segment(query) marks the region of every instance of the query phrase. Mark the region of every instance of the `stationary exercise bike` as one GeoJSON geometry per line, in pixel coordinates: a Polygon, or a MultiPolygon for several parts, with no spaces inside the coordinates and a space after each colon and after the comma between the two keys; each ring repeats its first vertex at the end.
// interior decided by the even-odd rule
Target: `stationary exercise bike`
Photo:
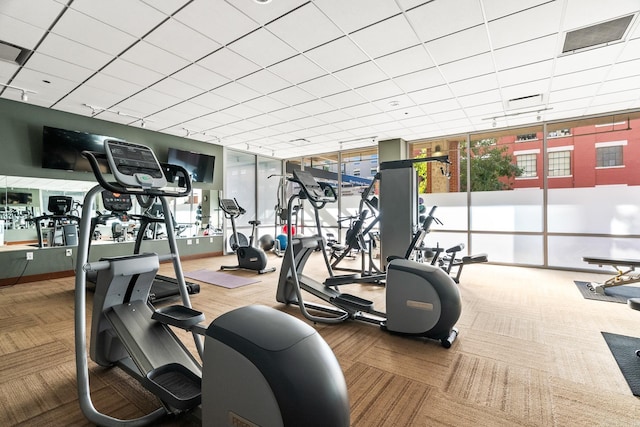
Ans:
{"type": "Polygon", "coordinates": [[[267,259],[265,252],[261,248],[254,246],[255,238],[255,231],[258,221],[251,221],[253,229],[251,238],[248,242],[246,237],[237,232],[235,220],[247,211],[240,207],[235,199],[219,199],[219,205],[226,218],[231,220],[232,228],[232,235],[229,240],[231,248],[236,254],[238,261],[238,265],[234,266],[221,266],[220,270],[246,269],[256,271],[260,274],[276,271],[275,267],[266,269],[267,259]],[[245,238],[241,240],[240,236],[245,238]]]}
{"type": "Polygon", "coordinates": [[[149,147],[122,141],[105,140],[105,153],[84,152],[99,183],[87,193],[84,200],[77,257],[75,291],[75,342],[78,397],[81,410],[90,422],[104,426],[142,425],[155,424],[165,415],[188,413],[197,416],[200,409],[203,424],[209,426],[349,426],[349,405],[345,380],[339,365],[330,348],[314,329],[298,319],[271,308],[257,305],[238,308],[219,317],[207,326],[202,313],[191,308],[170,215],[163,217],[171,252],[165,256],[149,253],[106,258],[88,263],[92,210],[96,196],[104,189],[116,193],[159,198],[165,212],[171,211],[167,197],[183,197],[191,193],[191,183],[186,170],[179,166],[159,163],[149,147]],[[118,366],[159,399],[162,407],[137,419],[121,420],[99,412],[92,403],[86,336],[86,273],[97,270],[96,288],[93,299],[90,350],[91,360],[103,367],[118,366]],[[161,261],[172,261],[183,304],[156,309],[148,302],[150,289],[161,261]],[[191,332],[199,357],[190,353],[171,328],[175,327],[191,332]],[[117,182],[106,182],[97,159],[105,157],[117,182]],[[176,176],[185,188],[166,185],[173,182],[176,176]]]}
{"type": "MultiPolygon", "coordinates": [[[[337,286],[321,283],[303,274],[304,267],[310,256],[319,246],[330,274],[330,267],[324,248],[319,212],[327,204],[337,201],[335,190],[328,184],[320,185],[308,171],[294,170],[292,181],[300,185],[300,191],[289,199],[289,209],[296,199],[305,199],[313,206],[318,234],[314,236],[293,236],[288,232],[289,242],[282,263],[276,296],[277,302],[298,304],[303,315],[312,322],[339,323],[350,319],[359,320],[379,325],[382,329],[393,333],[425,337],[440,341],[443,347],[450,348],[459,331],[454,327],[461,313],[461,301],[457,284],[441,268],[404,259],[392,259],[387,266],[386,287],[386,313],[376,310],[372,302],[363,298],[338,291],[337,286]],[[302,294],[303,290],[332,305],[332,307],[311,303],[304,300],[302,294]]],[[[291,224],[291,215],[288,220],[291,224]]]]}

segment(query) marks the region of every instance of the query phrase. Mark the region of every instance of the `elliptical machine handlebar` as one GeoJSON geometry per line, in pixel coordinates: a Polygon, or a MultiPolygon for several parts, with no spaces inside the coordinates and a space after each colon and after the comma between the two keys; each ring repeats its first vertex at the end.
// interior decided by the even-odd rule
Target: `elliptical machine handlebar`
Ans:
{"type": "Polygon", "coordinates": [[[97,159],[107,160],[107,156],[105,153],[90,151],[83,151],[82,154],[88,161],[97,180],[101,187],[114,193],[151,196],[152,198],[157,196],[172,197],[181,197],[188,196],[192,190],[192,186],[191,179],[186,169],[179,165],[164,163],[159,163],[163,170],[162,171],[168,182],[173,182],[178,181],[178,191],[169,191],[159,188],[126,187],[118,182],[108,182],[100,169],[100,164],[97,159]]]}

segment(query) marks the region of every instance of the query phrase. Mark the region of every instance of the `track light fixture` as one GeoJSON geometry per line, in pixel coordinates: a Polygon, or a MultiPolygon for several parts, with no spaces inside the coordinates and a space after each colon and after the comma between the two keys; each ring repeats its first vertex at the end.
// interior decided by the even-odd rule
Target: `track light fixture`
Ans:
{"type": "Polygon", "coordinates": [[[28,100],[28,94],[30,93],[34,94],[38,93],[32,90],[26,89],[11,85],[7,84],[0,83],[0,86],[10,89],[21,91],[21,100],[25,102],[29,101],[28,100]]]}
{"type": "Polygon", "coordinates": [[[140,121],[140,125],[143,129],[145,127],[147,122],[151,122],[153,121],[145,118],[133,115],[116,110],[112,110],[104,107],[96,106],[84,103],[83,106],[90,108],[92,111],[92,115],[99,114],[97,113],[107,112],[121,116],[129,117],[137,120],[134,121],[140,121]]]}

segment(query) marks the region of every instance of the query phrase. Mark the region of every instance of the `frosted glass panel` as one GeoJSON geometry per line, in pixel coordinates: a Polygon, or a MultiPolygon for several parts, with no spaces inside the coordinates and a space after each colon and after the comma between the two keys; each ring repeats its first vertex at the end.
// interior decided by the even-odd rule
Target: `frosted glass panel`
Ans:
{"type": "Polygon", "coordinates": [[[522,264],[525,265],[543,265],[543,237],[536,235],[513,235],[491,234],[472,234],[471,239],[473,253],[487,253],[489,262],[522,264]]]}
{"type": "Polygon", "coordinates": [[[614,258],[621,258],[640,259],[640,239],[624,238],[590,237],[572,236],[550,236],[548,240],[549,266],[568,268],[592,268],[597,269],[597,266],[590,265],[582,260],[583,256],[614,258]]]}
{"type": "Polygon", "coordinates": [[[471,230],[497,231],[541,232],[543,228],[543,190],[537,189],[523,189],[525,190],[476,192],[471,193],[471,230]]]}
{"type": "Polygon", "coordinates": [[[464,256],[469,254],[467,244],[467,237],[466,233],[433,232],[430,232],[424,240],[424,245],[428,247],[441,247],[446,249],[464,242],[465,249],[457,254],[456,257],[464,256]]]}
{"type": "Polygon", "coordinates": [[[628,234],[640,234],[640,186],[603,186],[591,188],[550,189],[548,193],[548,232],[630,235],[628,234]]]}
{"type": "Polygon", "coordinates": [[[467,230],[468,215],[467,204],[467,193],[433,193],[426,195],[425,204],[429,209],[432,206],[438,206],[434,216],[444,224],[440,225],[434,224],[432,228],[434,230],[440,229],[447,230],[467,230]]]}

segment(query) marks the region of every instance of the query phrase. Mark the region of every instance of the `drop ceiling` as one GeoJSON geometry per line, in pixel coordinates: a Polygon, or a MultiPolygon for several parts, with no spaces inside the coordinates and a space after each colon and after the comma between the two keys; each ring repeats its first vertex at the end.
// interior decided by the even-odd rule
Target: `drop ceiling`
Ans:
{"type": "MultiPolygon", "coordinates": [[[[431,0],[275,0],[261,5],[252,0],[29,0],[3,0],[0,4],[0,42],[31,51],[24,61],[0,60],[0,83],[27,90],[30,104],[170,134],[280,158],[370,146],[383,139],[397,138],[411,140],[491,129],[494,123],[500,128],[545,121],[640,109],[640,30],[637,17],[640,7],[638,0],[554,0],[431,0]],[[630,15],[631,19],[620,40],[563,53],[566,33],[630,15]]],[[[0,87],[0,97],[22,102],[22,90],[0,87]]]]}

